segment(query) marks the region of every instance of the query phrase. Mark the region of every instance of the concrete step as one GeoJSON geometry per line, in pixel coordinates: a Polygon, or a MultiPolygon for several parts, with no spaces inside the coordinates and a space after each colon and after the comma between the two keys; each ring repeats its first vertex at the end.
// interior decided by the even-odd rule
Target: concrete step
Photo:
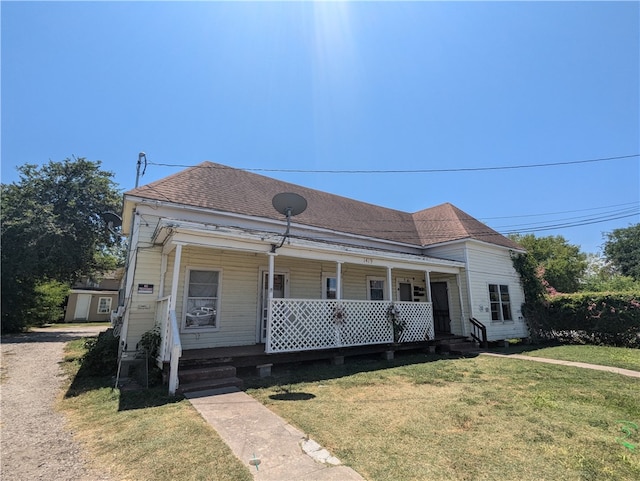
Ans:
{"type": "Polygon", "coordinates": [[[207,379],[185,383],[180,382],[177,392],[181,394],[192,392],[229,387],[236,387],[239,389],[243,389],[243,381],[236,377],[227,377],[229,378],[207,379]]]}
{"type": "Polygon", "coordinates": [[[236,376],[236,367],[229,365],[224,365],[220,366],[208,366],[186,369],[179,369],[178,376],[181,383],[189,383],[204,380],[231,378],[236,376]]]}

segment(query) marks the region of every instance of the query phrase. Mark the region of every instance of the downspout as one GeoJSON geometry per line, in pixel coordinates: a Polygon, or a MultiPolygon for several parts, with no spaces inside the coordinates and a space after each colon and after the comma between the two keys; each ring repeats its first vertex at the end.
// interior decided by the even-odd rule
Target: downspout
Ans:
{"type": "Polygon", "coordinates": [[[164,297],[165,279],[167,269],[168,257],[166,253],[161,255],[160,278],[160,283],[158,293],[158,298],[160,299],[164,297]]]}

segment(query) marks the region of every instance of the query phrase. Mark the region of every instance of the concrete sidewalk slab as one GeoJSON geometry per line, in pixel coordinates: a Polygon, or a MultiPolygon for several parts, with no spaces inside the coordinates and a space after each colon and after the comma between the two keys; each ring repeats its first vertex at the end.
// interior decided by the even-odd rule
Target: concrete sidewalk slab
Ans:
{"type": "Polygon", "coordinates": [[[480,354],[489,356],[498,357],[512,358],[530,361],[546,363],[560,365],[576,367],[596,370],[610,372],[630,377],[640,378],[640,372],[632,370],[615,367],[591,364],[587,363],[553,359],[514,354],[502,354],[485,352],[481,352],[480,354]]]}
{"type": "Polygon", "coordinates": [[[249,466],[256,480],[273,481],[364,481],[363,477],[350,468],[341,465],[340,461],[296,428],[292,426],[250,396],[236,388],[223,388],[184,394],[206,421],[212,425],[238,458],[249,466]]]}

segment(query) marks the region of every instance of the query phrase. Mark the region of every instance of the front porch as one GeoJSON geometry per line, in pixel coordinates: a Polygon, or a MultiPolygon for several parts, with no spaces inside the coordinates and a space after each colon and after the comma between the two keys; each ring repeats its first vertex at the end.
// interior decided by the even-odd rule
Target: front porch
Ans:
{"type": "Polygon", "coordinates": [[[160,347],[161,363],[165,366],[170,366],[168,380],[172,393],[179,386],[180,370],[189,366],[199,367],[231,364],[235,367],[256,366],[324,359],[338,359],[347,356],[421,348],[426,350],[436,339],[434,327],[433,311],[431,302],[338,300],[273,298],[269,300],[265,343],[183,350],[175,311],[171,310],[171,298],[169,296],[158,300],[156,323],[160,328],[162,342],[160,347]]]}
{"type": "MultiPolygon", "coordinates": [[[[265,353],[265,344],[258,344],[241,346],[208,348],[185,350],[179,362],[178,375],[180,382],[177,392],[183,393],[232,386],[243,388],[243,382],[241,378],[270,376],[273,369],[291,369],[308,362],[324,362],[339,365],[346,362],[346,358],[356,358],[364,356],[371,358],[380,357],[386,360],[392,360],[399,354],[415,352],[449,354],[464,354],[477,349],[477,344],[462,336],[444,335],[428,341],[367,345],[329,349],[286,352],[271,354],[265,353]]],[[[165,365],[165,374],[169,365],[165,365]]]]}

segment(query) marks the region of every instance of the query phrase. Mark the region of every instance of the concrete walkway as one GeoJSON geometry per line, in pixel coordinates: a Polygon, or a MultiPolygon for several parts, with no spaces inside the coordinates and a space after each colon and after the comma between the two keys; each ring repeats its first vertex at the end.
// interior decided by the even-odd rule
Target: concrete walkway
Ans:
{"type": "Polygon", "coordinates": [[[341,465],[340,461],[312,440],[254,399],[236,388],[218,389],[184,394],[206,421],[210,423],[239,459],[250,467],[255,480],[274,481],[364,481],[363,477],[350,468],[341,465]]]}
{"type": "Polygon", "coordinates": [[[481,355],[497,357],[513,358],[518,359],[537,362],[568,366],[583,368],[596,370],[610,372],[630,377],[640,378],[640,372],[632,370],[615,367],[591,364],[580,362],[561,360],[514,354],[502,354],[486,352],[482,352],[481,355]]]}

